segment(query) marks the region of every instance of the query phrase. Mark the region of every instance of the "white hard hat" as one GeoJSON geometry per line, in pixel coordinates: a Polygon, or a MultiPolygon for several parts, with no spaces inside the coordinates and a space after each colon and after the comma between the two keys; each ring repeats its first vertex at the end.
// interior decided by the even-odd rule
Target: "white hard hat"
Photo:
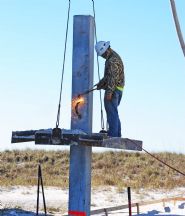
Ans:
{"type": "Polygon", "coordinates": [[[96,43],[95,47],[96,53],[97,51],[98,56],[101,56],[104,52],[105,54],[105,51],[109,48],[110,44],[110,41],[105,42],[107,41],[100,41],[96,43]]]}

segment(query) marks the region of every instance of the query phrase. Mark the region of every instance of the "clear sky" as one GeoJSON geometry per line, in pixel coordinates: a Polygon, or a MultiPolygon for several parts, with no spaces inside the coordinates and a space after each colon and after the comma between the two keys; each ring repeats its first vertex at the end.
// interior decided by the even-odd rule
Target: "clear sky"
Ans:
{"type": "MultiPolygon", "coordinates": [[[[96,9],[96,16],[98,40],[111,40],[111,47],[120,54],[124,62],[125,68],[126,85],[121,104],[119,108],[123,137],[142,140],[144,148],[150,151],[165,151],[185,153],[185,60],[177,37],[169,0],[94,0],[96,9]]],[[[0,150],[15,148],[36,148],[34,143],[10,145],[11,131],[20,130],[50,128],[55,127],[61,75],[68,4],[68,0],[0,0],[0,96],[1,100],[0,113],[0,150]]],[[[93,15],[92,0],[71,0],[71,9],[67,50],[61,113],[61,119],[60,126],[69,130],[71,114],[70,110],[71,104],[72,46],[73,15],[93,15]]],[[[93,129],[94,133],[100,130],[100,120],[99,93],[94,92],[94,108],[93,129]]],[[[176,5],[183,34],[185,38],[185,0],[177,0],[176,5]]],[[[100,72],[103,77],[104,60],[100,58],[100,72]]],[[[98,81],[96,63],[95,66],[94,84],[98,81]]]]}

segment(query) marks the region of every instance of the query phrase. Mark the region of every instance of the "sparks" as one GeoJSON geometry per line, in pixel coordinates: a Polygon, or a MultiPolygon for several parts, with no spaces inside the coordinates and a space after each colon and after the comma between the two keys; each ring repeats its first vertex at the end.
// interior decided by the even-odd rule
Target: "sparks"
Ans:
{"type": "Polygon", "coordinates": [[[80,96],[73,98],[72,103],[72,105],[73,117],[77,117],[76,116],[80,119],[82,118],[82,116],[79,111],[81,107],[83,107],[85,103],[85,98],[81,96],[80,96]]]}

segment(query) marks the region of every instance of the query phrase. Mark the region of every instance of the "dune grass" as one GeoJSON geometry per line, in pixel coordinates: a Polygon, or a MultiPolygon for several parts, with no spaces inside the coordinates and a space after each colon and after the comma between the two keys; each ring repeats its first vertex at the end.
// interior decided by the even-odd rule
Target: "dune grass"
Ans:
{"type": "MultiPolygon", "coordinates": [[[[181,187],[185,186],[185,177],[165,166],[148,155],[143,153],[129,152],[117,152],[109,151],[111,152],[97,153],[93,153],[92,160],[92,187],[107,186],[116,186],[120,190],[125,187],[129,186],[136,189],[138,188],[155,189],[161,188],[170,189],[177,187],[181,187]]],[[[22,185],[26,186],[31,185],[36,185],[37,183],[38,164],[41,164],[44,183],[45,186],[58,186],[64,188],[68,188],[69,178],[68,174],[69,170],[69,151],[54,151],[32,150],[26,150],[22,151],[14,150],[12,151],[6,151],[0,152],[0,185],[3,186],[22,185]]],[[[184,172],[185,168],[185,155],[172,153],[164,153],[166,152],[154,154],[159,158],[184,172]]]]}

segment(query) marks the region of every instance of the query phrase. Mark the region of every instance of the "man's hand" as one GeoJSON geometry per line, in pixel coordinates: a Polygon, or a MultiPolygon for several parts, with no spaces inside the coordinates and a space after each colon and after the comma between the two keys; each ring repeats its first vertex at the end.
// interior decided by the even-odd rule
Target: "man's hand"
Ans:
{"type": "Polygon", "coordinates": [[[112,93],[107,93],[105,96],[106,100],[110,101],[112,98],[112,93]]]}
{"type": "Polygon", "coordinates": [[[97,85],[97,90],[100,90],[101,89],[101,85],[100,81],[97,85]]]}
{"type": "Polygon", "coordinates": [[[103,79],[101,79],[97,85],[97,90],[104,89],[105,85],[105,80],[103,79]]]}

